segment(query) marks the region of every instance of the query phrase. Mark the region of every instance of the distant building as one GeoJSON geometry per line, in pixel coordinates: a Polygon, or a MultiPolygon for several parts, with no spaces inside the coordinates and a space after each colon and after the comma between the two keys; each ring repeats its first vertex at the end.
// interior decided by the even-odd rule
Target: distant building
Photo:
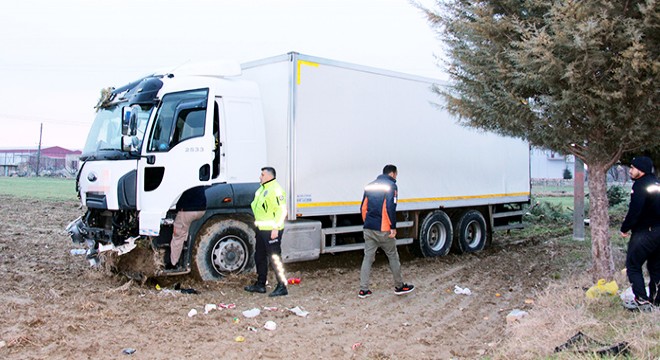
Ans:
{"type": "Polygon", "coordinates": [[[565,170],[568,169],[573,176],[575,163],[575,159],[573,155],[565,155],[557,153],[547,149],[535,148],[531,148],[530,153],[530,163],[531,179],[563,179],[565,170]]]}
{"type": "Polygon", "coordinates": [[[0,176],[31,176],[36,174],[38,169],[39,175],[54,176],[72,176],[76,174],[78,167],[79,156],[83,153],[79,150],[70,150],[56,146],[44,148],[40,151],[36,148],[24,148],[0,149],[0,176]]]}

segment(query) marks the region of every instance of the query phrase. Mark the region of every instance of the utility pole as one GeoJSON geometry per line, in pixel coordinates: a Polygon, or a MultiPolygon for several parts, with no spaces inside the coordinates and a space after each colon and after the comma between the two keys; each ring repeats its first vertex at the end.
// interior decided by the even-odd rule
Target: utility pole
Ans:
{"type": "Polygon", "coordinates": [[[573,236],[574,240],[583,241],[585,240],[584,209],[584,201],[585,197],[584,184],[584,163],[575,155],[574,174],[574,205],[573,228],[573,236]]]}
{"type": "Polygon", "coordinates": [[[38,149],[37,154],[37,160],[36,173],[36,177],[40,176],[39,175],[40,163],[40,155],[42,138],[43,124],[42,122],[40,125],[40,133],[38,149]]]}

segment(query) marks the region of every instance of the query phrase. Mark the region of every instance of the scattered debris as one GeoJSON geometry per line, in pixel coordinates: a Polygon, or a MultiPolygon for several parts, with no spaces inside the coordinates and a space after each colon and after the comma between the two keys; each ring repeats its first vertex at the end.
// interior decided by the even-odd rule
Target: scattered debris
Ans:
{"type": "Polygon", "coordinates": [[[236,341],[234,342],[244,342],[245,340],[246,339],[242,336],[236,336],[234,340],[236,341]]]}
{"type": "Polygon", "coordinates": [[[279,309],[276,307],[270,307],[264,306],[263,309],[267,311],[276,311],[279,309]]]}
{"type": "Polygon", "coordinates": [[[271,321],[267,321],[264,326],[264,328],[271,331],[276,330],[277,326],[275,322],[271,321]]]}
{"type": "Polygon", "coordinates": [[[290,311],[297,315],[297,316],[306,317],[309,313],[308,311],[304,311],[303,309],[298,306],[288,310],[290,311]]]}
{"type": "Polygon", "coordinates": [[[611,296],[616,295],[619,289],[615,280],[608,282],[604,279],[599,279],[596,285],[593,286],[586,291],[586,297],[592,299],[593,299],[602,295],[609,295],[611,296]]]}
{"type": "Polygon", "coordinates": [[[601,356],[613,356],[615,357],[619,355],[625,356],[629,355],[629,346],[627,342],[622,342],[611,346],[604,344],[601,342],[589,337],[581,332],[579,332],[562,345],[555,347],[554,352],[559,352],[567,350],[572,350],[577,353],[590,354],[601,356]]]}
{"type": "Polygon", "coordinates": [[[123,354],[127,355],[131,355],[135,353],[136,351],[136,349],[132,348],[124,348],[122,351],[123,354]]]}
{"type": "Polygon", "coordinates": [[[457,285],[455,285],[454,289],[454,293],[457,294],[471,295],[471,290],[468,288],[462,288],[457,285]]]}
{"type": "Polygon", "coordinates": [[[180,291],[181,293],[188,294],[198,294],[200,293],[196,290],[192,288],[182,288],[180,283],[176,283],[174,287],[174,290],[180,291]]]}
{"type": "Polygon", "coordinates": [[[71,249],[70,252],[71,255],[83,255],[87,253],[87,251],[86,249],[78,248],[73,248],[75,249],[71,249]]]}
{"type": "Polygon", "coordinates": [[[353,351],[355,351],[363,344],[360,342],[356,342],[358,343],[354,343],[351,347],[353,351]]]}
{"type": "Polygon", "coordinates": [[[528,313],[519,309],[513,309],[506,317],[507,324],[508,323],[513,323],[519,320],[528,315],[528,313]]]}
{"type": "Polygon", "coordinates": [[[191,309],[188,313],[188,317],[192,318],[194,316],[198,314],[197,310],[193,308],[194,309],[191,309]]]}
{"type": "Polygon", "coordinates": [[[223,309],[233,309],[237,306],[236,305],[232,303],[231,304],[227,304],[221,303],[217,306],[223,309]]]}
{"type": "Polygon", "coordinates": [[[206,304],[204,310],[204,314],[208,314],[210,311],[218,309],[216,304],[206,304]]]}
{"type": "Polygon", "coordinates": [[[243,316],[244,316],[247,318],[253,318],[257,316],[261,313],[260,309],[256,308],[252,308],[254,309],[247,310],[242,312],[243,316]]]}
{"type": "Polygon", "coordinates": [[[288,284],[300,284],[301,280],[300,278],[289,278],[288,280],[288,284]]]}

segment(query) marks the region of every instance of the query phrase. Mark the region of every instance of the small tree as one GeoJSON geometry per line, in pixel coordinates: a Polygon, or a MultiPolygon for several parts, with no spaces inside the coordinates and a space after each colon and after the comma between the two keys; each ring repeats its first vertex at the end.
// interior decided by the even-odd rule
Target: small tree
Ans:
{"type": "Polygon", "coordinates": [[[567,168],[565,168],[563,172],[563,179],[568,180],[572,179],[573,176],[572,175],[571,171],[567,168]]]}
{"type": "Polygon", "coordinates": [[[588,185],[590,192],[590,228],[592,240],[593,277],[612,278],[614,266],[609,237],[608,201],[606,194],[606,172],[624,152],[657,143],[660,133],[659,109],[660,93],[658,89],[660,68],[660,17],[659,0],[590,0],[586,1],[522,0],[476,1],[454,0],[437,0],[437,10],[421,7],[444,43],[448,54],[447,67],[452,79],[452,88],[436,90],[446,98],[448,109],[459,116],[464,125],[526,139],[533,145],[576,156],[589,167],[588,185]]]}

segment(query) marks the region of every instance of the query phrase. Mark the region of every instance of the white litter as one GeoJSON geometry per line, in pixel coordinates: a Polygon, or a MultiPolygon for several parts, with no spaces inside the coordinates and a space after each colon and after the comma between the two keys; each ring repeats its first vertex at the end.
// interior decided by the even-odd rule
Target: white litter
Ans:
{"type": "Polygon", "coordinates": [[[309,313],[308,311],[304,311],[303,309],[298,306],[288,310],[290,311],[297,315],[297,316],[306,317],[309,313]]]}
{"type": "Polygon", "coordinates": [[[528,315],[528,313],[519,309],[513,309],[506,317],[506,322],[509,323],[513,323],[519,320],[528,315]]]}
{"type": "MultiPolygon", "coordinates": [[[[637,306],[635,302],[635,296],[633,292],[632,287],[628,287],[623,291],[619,295],[625,307],[629,309],[633,309],[637,308],[637,306]]],[[[646,293],[648,297],[649,295],[649,289],[647,285],[646,289],[646,293]]]]}
{"type": "Polygon", "coordinates": [[[193,308],[194,309],[191,309],[188,313],[188,317],[192,318],[194,316],[198,314],[197,310],[193,308]]]}
{"type": "Polygon", "coordinates": [[[207,314],[212,310],[216,310],[217,309],[217,305],[215,304],[206,304],[204,309],[204,313],[207,314]]]}
{"type": "Polygon", "coordinates": [[[277,327],[276,323],[272,321],[267,321],[264,326],[265,329],[272,331],[276,329],[277,327]]]}
{"type": "Polygon", "coordinates": [[[468,288],[462,288],[457,285],[455,285],[454,289],[454,293],[457,294],[471,295],[471,290],[468,288]]]}
{"type": "Polygon", "coordinates": [[[259,315],[260,315],[261,310],[257,308],[252,308],[254,309],[247,310],[242,312],[243,316],[244,316],[247,318],[253,318],[259,315]]]}

